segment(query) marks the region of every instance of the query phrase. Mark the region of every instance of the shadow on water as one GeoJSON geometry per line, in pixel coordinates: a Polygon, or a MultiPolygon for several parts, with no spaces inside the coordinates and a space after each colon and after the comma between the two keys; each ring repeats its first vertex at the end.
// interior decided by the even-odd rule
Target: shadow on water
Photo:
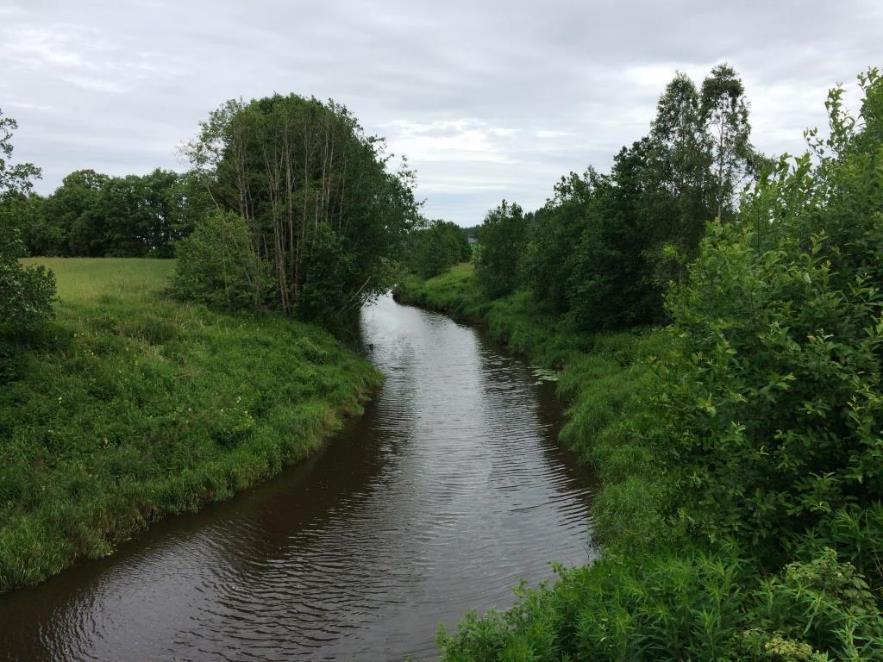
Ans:
{"type": "Polygon", "coordinates": [[[361,325],[366,352],[387,377],[383,388],[362,417],[355,419],[314,457],[234,500],[160,523],[109,559],[81,564],[42,585],[0,597],[0,658],[31,660],[48,659],[393,659],[435,657],[433,638],[438,622],[453,625],[467,608],[504,608],[512,604],[512,588],[522,577],[532,583],[553,576],[548,561],[578,564],[591,559],[590,520],[591,476],[555,444],[562,413],[551,385],[537,385],[529,368],[482,339],[477,332],[440,315],[398,305],[387,296],[363,311],[361,325]]]}

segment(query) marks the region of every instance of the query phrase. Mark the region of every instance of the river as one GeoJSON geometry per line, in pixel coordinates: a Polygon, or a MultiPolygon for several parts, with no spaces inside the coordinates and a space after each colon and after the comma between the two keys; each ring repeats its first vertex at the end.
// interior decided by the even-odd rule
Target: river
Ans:
{"type": "Polygon", "coordinates": [[[596,554],[591,543],[592,476],[554,443],[563,415],[551,384],[539,384],[530,367],[484,339],[481,333],[438,314],[398,304],[386,296],[364,310],[360,321],[367,355],[387,377],[384,386],[360,418],[354,419],[314,457],[257,488],[200,512],[163,521],[107,559],[83,563],[37,587],[0,596],[0,658],[20,660],[286,659],[424,659],[438,656],[434,641],[437,624],[455,625],[466,609],[506,608],[513,603],[512,589],[522,578],[533,584],[553,576],[549,561],[583,564],[596,554]]]}

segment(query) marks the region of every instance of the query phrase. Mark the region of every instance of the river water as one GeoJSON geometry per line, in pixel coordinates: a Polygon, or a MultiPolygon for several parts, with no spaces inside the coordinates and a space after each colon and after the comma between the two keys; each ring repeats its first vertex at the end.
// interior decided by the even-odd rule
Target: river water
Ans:
{"type": "Polygon", "coordinates": [[[466,609],[508,608],[513,602],[512,589],[522,578],[533,584],[553,576],[549,563],[584,564],[594,556],[590,532],[591,476],[555,444],[562,414],[551,384],[539,384],[528,366],[483,339],[477,330],[462,326],[441,315],[400,305],[387,296],[362,312],[362,335],[368,355],[387,378],[383,388],[362,417],[355,419],[314,457],[260,487],[196,514],[163,521],[107,559],[84,563],[39,586],[0,597],[0,658],[17,660],[290,659],[419,659],[437,657],[434,636],[438,624],[454,625],[466,609]]]}

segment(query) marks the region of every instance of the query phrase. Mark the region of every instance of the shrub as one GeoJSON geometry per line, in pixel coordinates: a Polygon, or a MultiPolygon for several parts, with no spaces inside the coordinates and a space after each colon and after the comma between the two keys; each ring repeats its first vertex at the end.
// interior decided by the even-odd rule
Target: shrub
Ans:
{"type": "Polygon", "coordinates": [[[686,285],[671,298],[669,307],[681,345],[678,359],[668,364],[662,401],[670,416],[662,450],[679,470],[678,485],[684,496],[682,515],[711,539],[734,536],[758,547],[758,554],[772,564],[783,562],[811,531],[848,555],[876,583],[881,582],[880,567],[870,548],[830,535],[838,519],[853,517],[883,501],[883,455],[880,432],[883,421],[883,212],[883,133],[876,129],[883,121],[883,81],[874,75],[864,81],[867,96],[861,121],[845,122],[838,115],[838,91],[830,97],[832,136],[818,166],[813,168],[807,155],[790,166],[783,160],[744,204],[741,224],[712,227],[686,285]],[[867,127],[852,135],[845,126],[867,127]]]}
{"type": "Polygon", "coordinates": [[[270,281],[264,265],[253,252],[248,228],[244,219],[234,212],[215,212],[198,222],[192,234],[177,244],[177,268],[173,283],[173,291],[181,297],[228,309],[242,309],[260,307],[270,291],[270,281]]]}
{"type": "Polygon", "coordinates": [[[0,241],[0,333],[7,335],[17,335],[31,331],[44,322],[52,315],[52,302],[55,292],[55,279],[52,272],[41,266],[26,267],[20,264],[18,258],[24,254],[24,247],[17,232],[13,231],[10,236],[0,241]]]}

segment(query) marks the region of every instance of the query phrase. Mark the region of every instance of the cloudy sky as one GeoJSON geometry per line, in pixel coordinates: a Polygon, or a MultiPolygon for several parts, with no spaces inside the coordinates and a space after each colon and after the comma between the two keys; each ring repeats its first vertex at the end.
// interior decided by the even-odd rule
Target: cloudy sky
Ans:
{"type": "Polygon", "coordinates": [[[37,190],[48,193],[73,169],[91,168],[110,174],[143,173],[155,167],[185,168],[177,147],[195,134],[197,123],[225,99],[291,92],[334,99],[349,106],[369,132],[385,136],[395,154],[405,154],[418,173],[418,196],[426,200],[425,215],[472,225],[504,197],[531,208],[542,204],[559,175],[591,165],[606,170],[619,147],[645,134],[663,85],[680,69],[700,81],[713,65],[726,60],[742,74],[751,104],[754,144],[768,153],[801,150],[803,128],[824,124],[825,91],[836,81],[853,83],[855,74],[873,64],[883,65],[883,1],[787,0],[673,0],[666,2],[481,0],[342,2],[192,0],[88,1],[1,0],[0,17],[0,109],[19,120],[15,156],[42,166],[44,177],[37,190]]]}

